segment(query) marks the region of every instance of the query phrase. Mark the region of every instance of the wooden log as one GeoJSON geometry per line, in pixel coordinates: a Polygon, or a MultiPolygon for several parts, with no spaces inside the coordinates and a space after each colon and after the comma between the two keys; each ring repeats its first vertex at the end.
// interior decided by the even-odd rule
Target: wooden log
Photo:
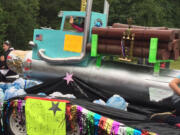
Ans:
{"type": "Polygon", "coordinates": [[[180,48],[179,44],[180,40],[174,40],[173,45],[173,50],[171,52],[171,57],[170,55],[171,59],[177,60],[179,57],[180,52],[180,48]]]}
{"type": "MultiPolygon", "coordinates": [[[[180,45],[179,42],[180,44],[180,39],[176,39],[171,42],[169,43],[172,45],[169,45],[168,50],[170,51],[174,50],[173,47],[175,47],[174,44],[180,45]]],[[[180,49],[180,48],[179,47],[179,49],[180,49]]]]}
{"type": "MultiPolygon", "coordinates": [[[[150,29],[163,30],[168,30],[168,28],[166,27],[151,27],[141,26],[135,25],[131,25],[131,28],[136,29],[150,29]]],[[[114,28],[129,28],[129,25],[127,24],[117,23],[115,23],[111,26],[114,28]]]]}
{"type": "MultiPolygon", "coordinates": [[[[135,34],[135,40],[146,40],[144,41],[148,40],[149,42],[150,38],[155,37],[159,39],[159,41],[166,42],[173,41],[171,40],[175,39],[175,34],[174,30],[160,30],[148,29],[150,30],[144,29],[131,29],[131,32],[135,34]]],[[[121,39],[123,37],[123,33],[128,29],[124,28],[101,28],[95,27],[92,29],[92,33],[94,34],[98,34],[98,36],[104,38],[121,39]]]]}
{"type": "MultiPolygon", "coordinates": [[[[98,44],[102,44],[115,45],[121,45],[121,40],[114,39],[100,38],[98,40],[98,44]]],[[[134,43],[134,47],[140,47],[149,48],[150,46],[150,41],[145,41],[135,40],[134,43]]],[[[172,50],[173,42],[159,42],[158,44],[158,48],[164,49],[168,49],[170,51],[172,50]]],[[[130,42],[125,42],[125,45],[130,46],[130,42]]]]}
{"type": "Polygon", "coordinates": [[[180,39],[180,30],[175,30],[175,39],[180,39]]]}
{"type": "MultiPolygon", "coordinates": [[[[98,47],[98,53],[101,54],[119,55],[122,55],[122,47],[120,46],[115,45],[111,45],[99,44],[98,47]]],[[[133,57],[135,57],[148,58],[149,56],[149,49],[147,48],[134,48],[133,51],[133,57]]],[[[170,59],[170,51],[169,51],[165,49],[158,49],[157,59],[164,60],[170,59]]],[[[90,51],[91,46],[89,43],[87,46],[87,51],[90,51]]],[[[172,59],[176,57],[174,55],[173,57],[173,52],[171,55],[172,59]]]]}

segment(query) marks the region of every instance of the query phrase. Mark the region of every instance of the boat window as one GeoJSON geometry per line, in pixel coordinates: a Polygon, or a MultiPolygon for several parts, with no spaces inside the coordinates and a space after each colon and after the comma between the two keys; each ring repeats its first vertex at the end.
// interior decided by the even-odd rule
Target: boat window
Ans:
{"type": "Polygon", "coordinates": [[[64,31],[71,31],[80,32],[84,32],[84,19],[85,21],[84,17],[71,16],[67,16],[65,19],[64,26],[64,31]]]}

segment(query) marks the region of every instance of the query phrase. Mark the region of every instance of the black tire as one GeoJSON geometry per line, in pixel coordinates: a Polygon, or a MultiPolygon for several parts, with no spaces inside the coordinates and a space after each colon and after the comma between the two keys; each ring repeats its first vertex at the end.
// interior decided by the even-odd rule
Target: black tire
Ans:
{"type": "Polygon", "coordinates": [[[13,114],[13,110],[12,107],[9,111],[8,117],[9,121],[7,127],[7,128],[9,135],[27,135],[26,133],[25,122],[25,115],[26,114],[22,113],[22,117],[24,120],[24,121],[19,122],[21,121],[19,121],[21,116],[19,115],[21,114],[16,113],[16,115],[13,114]]]}

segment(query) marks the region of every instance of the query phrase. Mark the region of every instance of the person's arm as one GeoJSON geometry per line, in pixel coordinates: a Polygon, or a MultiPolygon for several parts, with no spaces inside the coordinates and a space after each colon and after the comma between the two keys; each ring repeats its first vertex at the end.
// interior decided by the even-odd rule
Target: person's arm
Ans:
{"type": "Polygon", "coordinates": [[[73,28],[80,32],[83,32],[84,31],[83,27],[80,27],[80,25],[75,23],[74,24],[74,19],[71,15],[70,18],[69,22],[72,26],[73,28]]]}
{"type": "Polygon", "coordinates": [[[176,78],[172,80],[169,84],[169,85],[175,93],[177,93],[180,97],[180,89],[178,85],[180,84],[180,78],[176,78]]]}
{"type": "Polygon", "coordinates": [[[73,24],[72,23],[72,27],[76,29],[77,31],[82,32],[85,30],[83,28],[78,26],[79,25],[73,24]]]}

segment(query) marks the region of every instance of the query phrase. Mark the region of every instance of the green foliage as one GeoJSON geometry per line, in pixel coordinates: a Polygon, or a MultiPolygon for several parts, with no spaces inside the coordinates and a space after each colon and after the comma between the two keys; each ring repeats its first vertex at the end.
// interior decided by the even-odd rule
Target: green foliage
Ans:
{"type": "MultiPolygon", "coordinates": [[[[28,49],[27,45],[29,41],[33,39],[33,29],[41,27],[50,27],[54,29],[59,29],[60,25],[61,19],[57,17],[59,11],[63,10],[74,11],[79,11],[80,9],[81,0],[15,0],[17,1],[9,0],[0,0],[0,45],[5,40],[10,40],[13,46],[17,49],[28,49]]],[[[133,18],[133,24],[139,25],[150,26],[163,26],[180,28],[180,21],[177,19],[180,18],[180,1],[178,0],[173,1],[165,0],[108,0],[110,4],[109,25],[111,25],[116,22],[127,23],[127,18],[133,18]]],[[[103,12],[103,8],[104,0],[93,0],[93,11],[99,12],[103,12]]]]}
{"type": "Polygon", "coordinates": [[[2,43],[4,38],[5,36],[6,38],[6,31],[7,25],[5,23],[5,19],[4,12],[0,4],[0,34],[1,32],[0,37],[0,43],[2,43]]]}
{"type": "Polygon", "coordinates": [[[110,25],[116,22],[127,23],[127,18],[131,17],[135,21],[132,23],[137,25],[152,26],[159,26],[176,27],[180,27],[177,17],[178,17],[180,13],[179,6],[178,6],[180,3],[179,1],[173,1],[173,2],[166,0],[135,0],[112,0],[111,5],[110,12],[110,16],[109,21],[110,25]]]}
{"type": "Polygon", "coordinates": [[[38,21],[40,25],[41,26],[46,27],[50,27],[54,29],[59,29],[60,27],[60,23],[61,21],[59,17],[58,19],[58,15],[59,11],[67,10],[68,11],[76,11],[80,10],[80,0],[52,0],[54,1],[50,0],[40,0],[40,14],[38,20],[38,21]]]}
{"type": "Polygon", "coordinates": [[[2,7],[4,11],[5,17],[4,23],[7,25],[6,36],[5,38],[11,41],[13,46],[16,48],[21,49],[26,49],[28,41],[32,39],[33,33],[33,29],[37,27],[36,19],[38,14],[39,4],[37,0],[19,0],[15,2],[14,2],[10,0],[1,0],[2,2],[2,7]]]}
{"type": "MultiPolygon", "coordinates": [[[[1,32],[0,37],[0,44],[2,44],[4,39],[6,36],[6,31],[7,25],[4,23],[5,19],[4,12],[1,6],[1,3],[0,6],[0,34],[1,32]]],[[[0,55],[3,54],[3,50],[1,45],[0,48],[0,55]]]]}
{"type": "Polygon", "coordinates": [[[180,70],[180,57],[179,59],[175,61],[170,63],[170,69],[175,69],[180,70]]]}

